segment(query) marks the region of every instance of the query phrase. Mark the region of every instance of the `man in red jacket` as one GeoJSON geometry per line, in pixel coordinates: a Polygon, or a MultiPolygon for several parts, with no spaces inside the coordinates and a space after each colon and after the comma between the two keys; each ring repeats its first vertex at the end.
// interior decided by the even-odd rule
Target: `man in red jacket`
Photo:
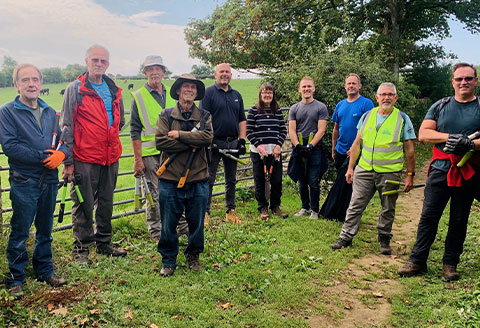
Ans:
{"type": "Polygon", "coordinates": [[[118,161],[122,151],[119,132],[124,124],[124,113],[121,90],[105,73],[109,65],[109,51],[100,45],[93,45],[87,51],[85,60],[88,71],[80,76],[66,88],[62,112],[63,124],[66,128],[66,134],[65,143],[73,155],[65,160],[65,165],[62,173],[64,178],[73,179],[80,189],[84,202],[80,203],[73,187],[71,194],[74,204],[72,210],[72,216],[74,243],[73,253],[75,261],[85,264],[90,264],[89,256],[89,246],[95,242],[97,253],[116,257],[125,256],[126,252],[119,248],[112,247],[111,242],[112,231],[111,220],[113,208],[113,195],[117,179],[119,165],[118,161]],[[93,227],[93,215],[94,205],[96,205],[95,218],[95,231],[93,227]]]}

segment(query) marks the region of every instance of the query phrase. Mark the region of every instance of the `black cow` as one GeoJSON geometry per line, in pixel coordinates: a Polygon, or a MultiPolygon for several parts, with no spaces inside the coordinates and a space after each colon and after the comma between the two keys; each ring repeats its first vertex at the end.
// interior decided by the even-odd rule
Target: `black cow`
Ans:
{"type": "Polygon", "coordinates": [[[63,96],[65,92],[65,89],[61,89],[60,94],[61,95],[63,96]]]}
{"type": "Polygon", "coordinates": [[[133,83],[128,85],[128,90],[132,90],[134,88],[134,84],[133,83]]]}
{"type": "Polygon", "coordinates": [[[44,88],[40,90],[40,95],[49,95],[49,88],[44,88]]]}

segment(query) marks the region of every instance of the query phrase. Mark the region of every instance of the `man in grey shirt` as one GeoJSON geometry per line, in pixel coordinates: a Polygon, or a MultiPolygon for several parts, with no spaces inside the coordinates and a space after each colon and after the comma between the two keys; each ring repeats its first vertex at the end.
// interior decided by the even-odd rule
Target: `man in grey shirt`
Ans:
{"type": "Polygon", "coordinates": [[[294,104],[289,111],[289,133],[292,144],[297,152],[304,158],[306,167],[304,175],[299,177],[299,189],[302,206],[301,210],[294,216],[303,216],[310,215],[310,218],[314,219],[318,218],[320,189],[319,182],[328,164],[322,149],[322,139],[325,133],[328,117],[328,111],[326,105],[312,98],[315,90],[314,82],[311,77],[306,76],[301,79],[298,90],[302,97],[301,102],[294,104]]]}

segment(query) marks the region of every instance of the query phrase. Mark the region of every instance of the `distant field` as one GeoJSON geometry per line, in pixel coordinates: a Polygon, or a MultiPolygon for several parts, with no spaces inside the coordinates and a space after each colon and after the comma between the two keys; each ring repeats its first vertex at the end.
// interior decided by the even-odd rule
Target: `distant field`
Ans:
{"type": "MultiPolygon", "coordinates": [[[[261,82],[261,79],[245,79],[243,80],[232,80],[231,84],[233,88],[239,91],[243,98],[245,107],[248,108],[255,104],[258,96],[258,88],[261,82]]],[[[42,96],[41,98],[58,111],[60,111],[63,103],[63,98],[60,94],[60,91],[66,87],[69,83],[64,83],[60,84],[47,84],[43,85],[43,88],[50,88],[50,94],[42,96]]],[[[122,88],[122,92],[125,108],[129,110],[131,103],[131,93],[127,90],[128,84],[133,83],[135,90],[142,86],[147,80],[130,80],[125,83],[122,79],[117,81],[119,87],[122,88]]],[[[12,100],[17,94],[16,88],[10,87],[12,88],[0,88],[0,104],[3,104],[12,100]]],[[[213,79],[202,80],[206,86],[212,85],[214,81],[213,79]]],[[[164,80],[165,85],[170,86],[173,84],[174,80],[164,80]]]]}
{"type": "MultiPolygon", "coordinates": [[[[232,80],[232,87],[240,92],[244,100],[244,104],[246,109],[255,104],[258,96],[258,88],[261,82],[261,79],[251,79],[247,80],[232,80]]],[[[60,95],[60,90],[66,88],[67,82],[62,84],[49,84],[43,85],[43,88],[50,88],[50,94],[40,97],[44,100],[57,111],[61,111],[64,97],[60,95]]],[[[129,110],[131,103],[131,94],[127,89],[129,83],[134,83],[134,91],[143,85],[147,80],[130,80],[126,83],[122,80],[117,82],[119,86],[123,89],[122,94],[124,99],[125,109],[129,110]]],[[[12,100],[17,94],[16,88],[0,88],[0,105],[12,100]]],[[[131,187],[135,184],[132,174],[126,174],[119,176],[117,183],[117,188],[122,188],[131,187]]],[[[120,165],[119,172],[128,172],[132,170],[133,164],[133,157],[128,157],[120,159],[120,165]]],[[[133,152],[129,135],[121,137],[124,155],[132,154],[133,152]]],[[[122,201],[133,198],[133,191],[126,191],[124,192],[116,193],[114,197],[114,201],[122,201]]],[[[1,188],[9,187],[8,176],[8,171],[2,170],[0,173],[1,188]]],[[[117,213],[128,211],[133,209],[133,203],[126,203],[128,204],[116,206],[113,210],[117,213]]],[[[8,193],[2,193],[3,208],[10,207],[10,202],[8,193]]],[[[4,167],[8,165],[6,157],[2,154],[0,157],[0,166],[4,167]]],[[[6,223],[8,222],[12,212],[3,214],[6,223]]],[[[204,80],[205,85],[209,86],[213,84],[213,79],[204,80]]],[[[165,83],[169,87],[173,84],[174,80],[166,80],[165,83]]],[[[129,123],[122,132],[124,133],[129,131],[129,123]]],[[[67,210],[70,210],[71,203],[67,201],[67,210]]],[[[65,223],[69,223],[71,216],[67,216],[65,223]]],[[[126,115],[125,119],[128,124],[129,121],[129,115],[126,115]]],[[[216,192],[219,188],[221,187],[215,187],[216,192]]]]}

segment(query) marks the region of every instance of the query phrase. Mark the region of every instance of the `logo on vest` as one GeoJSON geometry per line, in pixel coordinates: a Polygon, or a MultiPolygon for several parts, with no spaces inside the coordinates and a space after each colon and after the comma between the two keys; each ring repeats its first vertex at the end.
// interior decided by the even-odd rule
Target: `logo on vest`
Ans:
{"type": "Polygon", "coordinates": [[[384,130],[382,133],[382,134],[387,135],[391,135],[391,132],[388,130],[384,130]]]}

